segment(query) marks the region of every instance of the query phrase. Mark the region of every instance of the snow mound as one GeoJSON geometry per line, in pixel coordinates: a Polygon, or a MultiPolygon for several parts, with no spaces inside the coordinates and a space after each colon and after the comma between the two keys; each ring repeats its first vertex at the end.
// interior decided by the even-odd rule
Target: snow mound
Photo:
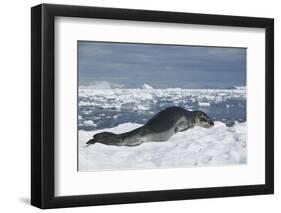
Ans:
{"type": "Polygon", "coordinates": [[[93,135],[99,132],[106,131],[117,133],[127,132],[140,126],[140,124],[130,123],[121,124],[114,128],[95,131],[79,131],[79,171],[115,170],[130,169],[149,169],[183,167],[210,166],[216,166],[242,164],[246,164],[246,137],[247,127],[246,123],[240,123],[236,122],[234,126],[228,127],[222,122],[216,121],[214,127],[208,129],[199,127],[195,127],[186,131],[175,134],[167,142],[147,142],[135,147],[115,146],[104,145],[99,143],[86,147],[85,144],[93,135]]]}

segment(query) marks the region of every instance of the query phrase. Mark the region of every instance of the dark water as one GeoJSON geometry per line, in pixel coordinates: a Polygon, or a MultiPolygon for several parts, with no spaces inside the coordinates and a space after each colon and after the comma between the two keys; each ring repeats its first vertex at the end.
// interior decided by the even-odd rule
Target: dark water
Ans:
{"type": "MultiPolygon", "coordinates": [[[[240,122],[246,122],[246,100],[241,98],[237,99],[233,98],[234,99],[227,99],[218,103],[214,102],[210,102],[210,106],[201,106],[197,103],[191,103],[186,101],[174,103],[173,101],[165,100],[157,100],[157,102],[150,105],[148,110],[137,110],[129,105],[123,108],[107,108],[91,106],[79,106],[78,111],[79,117],[79,130],[93,131],[94,130],[114,127],[120,124],[127,123],[135,123],[144,124],[157,113],[167,107],[172,106],[178,106],[182,107],[186,109],[195,110],[199,110],[204,112],[211,118],[215,121],[219,121],[223,122],[228,126],[232,126],[235,121],[240,122]],[[84,121],[93,121],[94,125],[89,125],[84,121]]],[[[83,98],[79,98],[80,102],[83,98]]]]}

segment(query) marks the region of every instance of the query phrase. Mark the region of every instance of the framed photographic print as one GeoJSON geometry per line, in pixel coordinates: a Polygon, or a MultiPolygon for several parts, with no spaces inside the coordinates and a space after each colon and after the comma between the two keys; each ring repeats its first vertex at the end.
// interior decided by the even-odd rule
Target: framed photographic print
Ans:
{"type": "Polygon", "coordinates": [[[31,162],[31,204],[41,208],[52,208],[97,205],[146,202],[266,194],[272,194],[274,190],[274,52],[274,20],[269,18],[246,17],[109,8],[44,4],[31,8],[31,59],[32,119],[31,162]]]}

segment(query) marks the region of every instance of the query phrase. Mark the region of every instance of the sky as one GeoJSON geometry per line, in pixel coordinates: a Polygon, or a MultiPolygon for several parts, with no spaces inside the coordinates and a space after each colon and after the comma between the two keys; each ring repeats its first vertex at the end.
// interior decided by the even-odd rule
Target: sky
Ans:
{"type": "Polygon", "coordinates": [[[138,88],[144,84],[148,84],[155,88],[226,88],[234,86],[246,86],[246,48],[231,48],[209,47],[198,46],[176,45],[125,43],[104,42],[84,41],[78,41],[78,61],[79,85],[90,85],[106,81],[113,87],[138,88]]]}

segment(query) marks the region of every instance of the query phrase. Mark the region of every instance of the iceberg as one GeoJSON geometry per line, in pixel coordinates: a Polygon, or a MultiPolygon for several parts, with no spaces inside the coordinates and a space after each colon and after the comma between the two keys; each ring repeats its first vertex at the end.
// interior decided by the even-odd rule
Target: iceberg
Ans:
{"type": "Polygon", "coordinates": [[[104,89],[108,90],[106,89],[112,89],[112,88],[109,82],[107,81],[97,81],[99,82],[95,82],[90,85],[86,86],[84,86],[80,85],[79,88],[80,89],[96,89],[100,90],[104,89]]]}
{"type": "Polygon", "coordinates": [[[235,89],[240,90],[246,90],[246,86],[234,86],[235,89]]]}
{"type": "Polygon", "coordinates": [[[142,89],[155,89],[153,87],[147,84],[143,84],[142,89]]]}

